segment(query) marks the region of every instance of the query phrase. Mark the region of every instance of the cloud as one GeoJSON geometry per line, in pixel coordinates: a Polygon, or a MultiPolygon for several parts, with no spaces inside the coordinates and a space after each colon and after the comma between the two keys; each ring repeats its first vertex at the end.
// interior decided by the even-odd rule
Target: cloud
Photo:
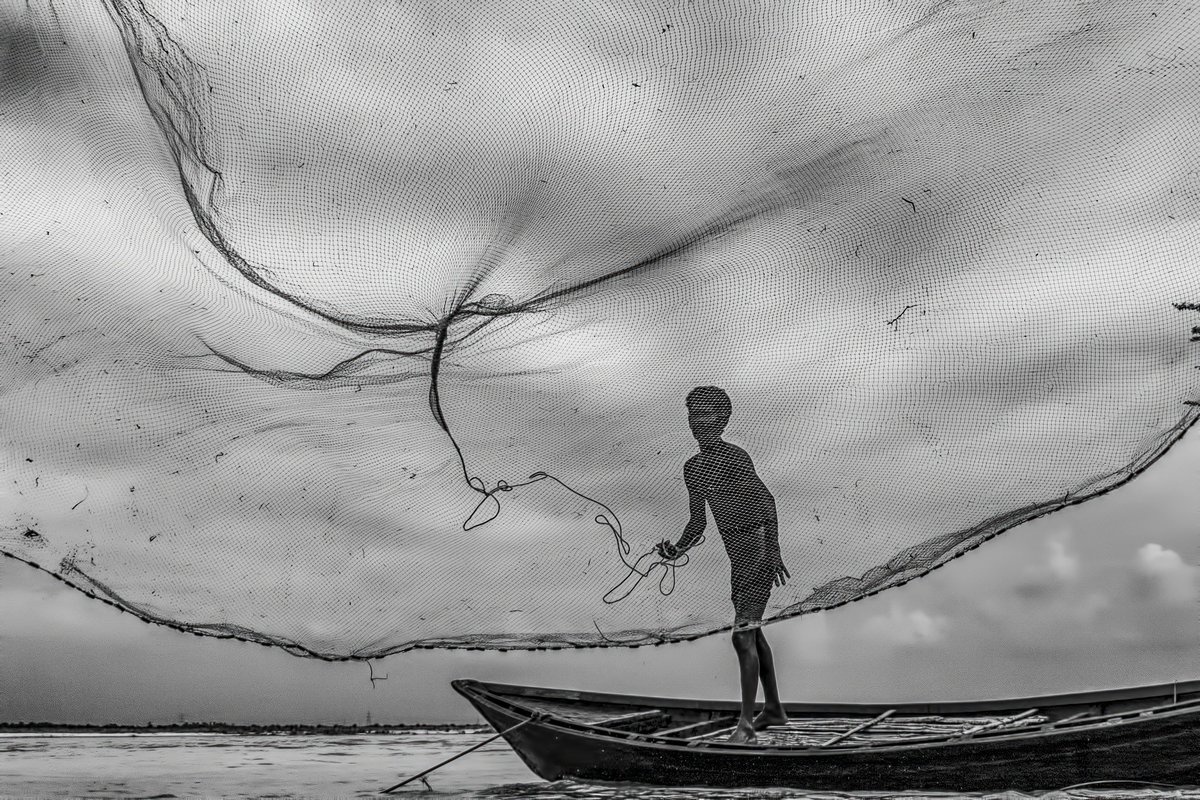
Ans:
{"type": "Polygon", "coordinates": [[[1070,545],[1071,533],[1070,528],[1051,533],[1044,543],[1045,560],[1026,569],[1022,578],[1012,590],[1018,598],[1026,601],[1043,603],[1053,598],[1061,596],[1068,585],[1077,582],[1080,578],[1080,558],[1070,545]]]}
{"type": "Polygon", "coordinates": [[[1048,561],[1048,565],[1052,574],[1062,581],[1073,581],[1079,576],[1079,557],[1072,552],[1068,550],[1066,539],[1069,534],[1065,534],[1060,537],[1052,539],[1047,543],[1050,554],[1048,561]]]}
{"type": "Polygon", "coordinates": [[[1132,567],[1132,592],[1135,598],[1152,600],[1163,605],[1174,607],[1193,607],[1198,600],[1198,569],[1184,562],[1178,553],[1155,543],[1147,543],[1138,549],[1132,567]]]}
{"type": "MultiPolygon", "coordinates": [[[[1112,500],[1100,500],[1070,512],[1071,528],[1046,526],[1046,532],[1028,543],[1026,559],[1034,562],[1022,569],[1019,562],[992,561],[992,574],[955,579],[955,600],[942,608],[956,628],[981,632],[980,643],[1010,656],[1020,654],[1035,658],[1076,653],[1170,650],[1196,645],[1195,609],[1200,597],[1200,569],[1184,560],[1175,549],[1153,542],[1140,544],[1121,519],[1132,509],[1150,509],[1157,498],[1154,484],[1137,482],[1113,514],[1112,500]],[[1019,575],[1018,579],[1005,579],[1005,573],[1019,575]]],[[[1184,529],[1163,532],[1171,544],[1186,541],[1184,529]]],[[[916,600],[937,612],[931,597],[916,600]]],[[[975,563],[971,571],[983,569],[986,565],[975,563]]]]}
{"type": "Polygon", "coordinates": [[[918,609],[906,610],[900,605],[893,602],[886,613],[870,617],[866,622],[863,628],[864,635],[875,640],[903,646],[927,645],[942,641],[949,626],[948,617],[918,609]]]}
{"type": "Polygon", "coordinates": [[[815,614],[803,616],[777,628],[781,633],[786,631],[777,644],[775,629],[769,629],[773,647],[790,663],[800,663],[808,665],[825,664],[834,661],[834,643],[840,639],[838,622],[830,620],[830,612],[819,612],[815,614]]]}

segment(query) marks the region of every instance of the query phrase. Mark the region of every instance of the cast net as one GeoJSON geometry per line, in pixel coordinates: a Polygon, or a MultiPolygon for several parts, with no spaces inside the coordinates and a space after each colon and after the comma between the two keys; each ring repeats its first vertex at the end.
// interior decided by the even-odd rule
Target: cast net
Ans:
{"type": "Polygon", "coordinates": [[[971,0],[566,4],[539,0],[391,3],[12,0],[3,6],[0,78],[0,301],[6,342],[0,353],[0,549],[147,620],[203,634],[240,637],[323,658],[369,658],[416,647],[630,646],[699,637],[734,624],[731,591],[758,600],[774,569],[768,507],[790,580],[764,600],[767,622],[837,606],[920,576],[1024,521],[1115,488],[1149,466],[1196,420],[1197,360],[1189,349],[1200,237],[1200,15],[1177,3],[971,0]],[[732,408],[720,442],[699,450],[684,399],[700,386],[722,388],[732,408]],[[672,561],[654,547],[682,536],[698,499],[707,539],[672,561]]]}

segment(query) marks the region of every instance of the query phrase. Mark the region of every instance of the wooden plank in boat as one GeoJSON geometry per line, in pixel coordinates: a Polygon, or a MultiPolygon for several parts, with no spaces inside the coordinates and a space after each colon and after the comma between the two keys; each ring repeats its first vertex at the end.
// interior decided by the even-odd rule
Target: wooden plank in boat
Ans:
{"type": "Polygon", "coordinates": [[[877,724],[890,717],[895,711],[895,709],[889,709],[883,713],[827,740],[819,745],[819,747],[828,747],[846,739],[853,735],[861,732],[877,724]]]}
{"type": "Polygon", "coordinates": [[[603,719],[593,723],[598,726],[611,727],[637,721],[656,718],[665,713],[657,708],[645,711],[633,712],[603,719]]]}
{"type": "Polygon", "coordinates": [[[737,727],[738,719],[735,715],[725,717],[716,717],[715,720],[708,720],[708,728],[698,728],[688,736],[688,740],[697,742],[719,733],[730,733],[733,729],[737,727]]]}
{"type": "Polygon", "coordinates": [[[522,707],[532,711],[539,711],[555,717],[588,725],[594,725],[607,718],[614,716],[614,712],[620,709],[611,709],[597,708],[586,705],[577,705],[538,698],[525,700],[521,703],[522,707]]]}
{"type": "Polygon", "coordinates": [[[647,723],[659,723],[670,718],[666,713],[658,709],[652,709],[645,711],[628,713],[603,719],[590,723],[597,727],[626,731],[635,730],[646,727],[647,723]]]}
{"type": "Polygon", "coordinates": [[[1001,728],[1007,728],[1013,724],[1031,717],[1038,712],[1038,708],[1033,708],[1011,717],[1007,717],[976,726],[962,731],[961,736],[971,736],[989,730],[1001,728]]]}
{"type": "Polygon", "coordinates": [[[704,720],[670,729],[654,732],[657,737],[691,738],[699,735],[705,735],[712,730],[730,726],[731,722],[736,724],[737,716],[724,716],[704,720]]]}
{"type": "Polygon", "coordinates": [[[1200,699],[1189,699],[1150,707],[1138,708],[1105,714],[1095,714],[1088,712],[1077,714],[1054,723],[1056,726],[1098,724],[1102,723],[1109,724],[1128,718],[1144,717],[1172,711],[1190,709],[1200,705],[1200,699]]]}

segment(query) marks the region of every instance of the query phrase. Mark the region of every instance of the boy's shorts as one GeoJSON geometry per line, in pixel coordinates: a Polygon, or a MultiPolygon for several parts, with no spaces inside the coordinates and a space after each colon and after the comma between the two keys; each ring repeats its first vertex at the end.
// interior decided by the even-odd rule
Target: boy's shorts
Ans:
{"type": "Polygon", "coordinates": [[[731,563],[731,598],[735,612],[735,628],[761,623],[774,582],[774,572],[767,563],[764,535],[766,530],[761,526],[722,534],[731,563]]]}

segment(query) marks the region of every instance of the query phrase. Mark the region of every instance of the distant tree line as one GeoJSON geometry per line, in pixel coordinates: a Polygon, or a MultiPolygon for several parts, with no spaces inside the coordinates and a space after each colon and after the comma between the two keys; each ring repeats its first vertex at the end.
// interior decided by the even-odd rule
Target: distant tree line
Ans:
{"type": "Polygon", "coordinates": [[[430,730],[450,732],[468,732],[488,729],[479,725],[451,723],[408,723],[398,724],[374,723],[369,725],[347,724],[238,724],[219,722],[188,722],[157,725],[150,721],[144,725],[56,723],[52,722],[0,722],[0,733],[213,733],[251,735],[380,735],[409,732],[413,730],[430,730]]]}

